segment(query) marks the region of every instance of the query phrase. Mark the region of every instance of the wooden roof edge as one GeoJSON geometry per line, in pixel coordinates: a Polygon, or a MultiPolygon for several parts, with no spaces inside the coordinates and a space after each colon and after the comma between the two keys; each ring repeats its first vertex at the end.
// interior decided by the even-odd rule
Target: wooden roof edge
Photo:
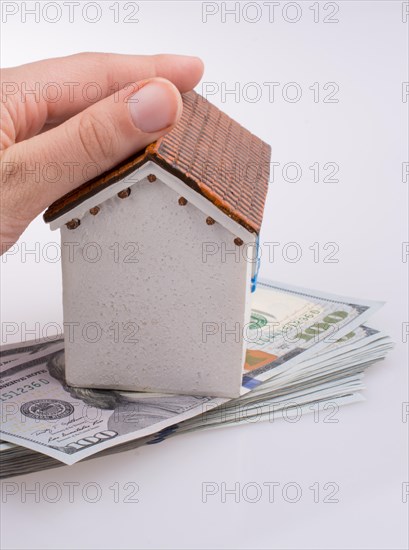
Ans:
{"type": "Polygon", "coordinates": [[[46,223],[50,223],[62,215],[68,212],[89,198],[95,195],[112,184],[122,179],[144,164],[148,159],[148,149],[156,144],[151,144],[142,152],[137,153],[133,157],[129,157],[117,166],[90,180],[66,194],[52,203],[44,213],[43,218],[46,223]]]}
{"type": "Polygon", "coordinates": [[[261,224],[256,224],[248,217],[235,211],[231,204],[220,198],[216,192],[202,182],[198,182],[177,168],[173,166],[164,158],[160,154],[159,149],[163,138],[160,139],[146,147],[143,153],[139,153],[127,159],[115,167],[83,184],[65,195],[56,201],[45,211],[43,218],[46,223],[52,222],[76,207],[89,198],[98,194],[99,192],[127,176],[150,160],[159,166],[177,177],[191,188],[205,197],[225,214],[232,219],[241,225],[251,233],[259,233],[261,224]]]}
{"type": "Polygon", "coordinates": [[[152,159],[153,161],[168,172],[179,178],[185,184],[205,197],[220,210],[229,217],[241,225],[247,230],[252,233],[259,233],[260,227],[255,225],[249,218],[243,215],[235,213],[233,207],[226,201],[221,199],[218,194],[202,182],[198,182],[184,173],[184,172],[169,164],[160,154],[158,150],[158,146],[152,159]]]}

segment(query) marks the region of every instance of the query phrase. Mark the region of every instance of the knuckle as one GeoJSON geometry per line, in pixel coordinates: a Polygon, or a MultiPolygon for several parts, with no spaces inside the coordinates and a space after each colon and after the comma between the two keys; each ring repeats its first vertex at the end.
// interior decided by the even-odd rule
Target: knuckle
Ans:
{"type": "Polygon", "coordinates": [[[115,132],[112,131],[111,124],[104,123],[98,118],[91,114],[87,113],[80,117],[78,128],[78,136],[82,147],[87,156],[90,160],[98,165],[111,158],[115,155],[116,147],[116,139],[115,132]]]}

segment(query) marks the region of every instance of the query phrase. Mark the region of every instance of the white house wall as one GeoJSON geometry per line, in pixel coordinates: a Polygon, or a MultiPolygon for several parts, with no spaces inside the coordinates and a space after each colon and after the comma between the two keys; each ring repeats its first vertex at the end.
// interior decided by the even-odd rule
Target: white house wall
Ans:
{"type": "MultiPolygon", "coordinates": [[[[108,189],[69,213],[67,221],[75,217],[81,217],[81,225],[73,231],[61,226],[63,253],[62,258],[67,377],[68,382],[77,386],[157,391],[216,396],[239,395],[245,346],[243,334],[250,312],[249,290],[253,263],[247,257],[251,249],[233,244],[237,235],[247,243],[254,243],[254,236],[176,178],[155,166],[154,172],[152,166],[137,174],[138,183],[133,186],[129,197],[121,199],[115,194],[128,186],[125,179],[109,188],[110,198],[105,199],[108,189]],[[150,182],[142,174],[155,173],[165,178],[150,182]],[[94,216],[88,213],[89,208],[100,204],[100,212],[94,216]],[[217,222],[213,225],[206,225],[206,216],[212,216],[217,222]],[[178,200],[182,194],[189,202],[184,206],[179,205],[178,200]]],[[[65,217],[57,220],[58,224],[65,223],[65,217]]]]}

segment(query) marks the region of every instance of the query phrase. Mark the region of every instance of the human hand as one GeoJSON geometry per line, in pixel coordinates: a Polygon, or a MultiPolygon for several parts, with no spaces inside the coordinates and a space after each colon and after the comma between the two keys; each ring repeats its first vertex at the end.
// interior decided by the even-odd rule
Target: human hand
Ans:
{"type": "Polygon", "coordinates": [[[93,53],[83,53],[61,58],[51,59],[2,70],[2,105],[0,122],[1,202],[1,217],[0,236],[2,253],[12,246],[33,219],[58,198],[90,179],[106,171],[171,130],[181,117],[182,103],[180,92],[190,91],[199,81],[203,72],[203,65],[200,59],[188,56],[166,55],[140,56],[93,53]]]}

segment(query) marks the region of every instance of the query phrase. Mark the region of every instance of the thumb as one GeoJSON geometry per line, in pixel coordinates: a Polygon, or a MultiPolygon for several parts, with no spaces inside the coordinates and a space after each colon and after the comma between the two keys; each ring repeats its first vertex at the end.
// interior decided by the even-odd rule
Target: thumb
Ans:
{"type": "Polygon", "coordinates": [[[13,145],[2,152],[2,220],[8,227],[6,239],[15,241],[31,220],[58,198],[92,178],[101,174],[145,147],[172,129],[182,114],[182,101],[179,91],[171,82],[161,78],[154,78],[133,84],[96,103],[59,126],[25,141],[13,145]],[[13,239],[13,231],[19,233],[13,239]]]}

